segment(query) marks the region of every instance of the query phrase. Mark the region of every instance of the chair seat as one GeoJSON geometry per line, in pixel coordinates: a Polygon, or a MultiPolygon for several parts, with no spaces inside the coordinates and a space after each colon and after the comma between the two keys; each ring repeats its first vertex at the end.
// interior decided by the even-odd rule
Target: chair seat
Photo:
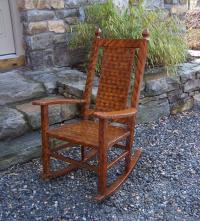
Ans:
{"type": "MultiPolygon", "coordinates": [[[[99,143],[99,123],[92,121],[84,120],[80,121],[81,122],[70,124],[64,125],[58,128],[49,129],[47,132],[48,136],[51,137],[71,142],[75,144],[78,144],[90,147],[98,147],[99,143]]],[[[109,147],[116,143],[118,141],[128,136],[130,132],[128,131],[124,128],[108,125],[106,132],[106,140],[105,138],[106,143],[109,147]]]]}

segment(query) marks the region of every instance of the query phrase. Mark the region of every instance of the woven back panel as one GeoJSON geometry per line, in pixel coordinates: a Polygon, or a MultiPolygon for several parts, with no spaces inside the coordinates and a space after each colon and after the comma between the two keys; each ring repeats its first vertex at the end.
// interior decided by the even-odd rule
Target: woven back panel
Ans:
{"type": "Polygon", "coordinates": [[[96,103],[96,110],[101,111],[108,111],[121,110],[127,107],[128,95],[130,84],[131,75],[134,53],[134,48],[118,48],[108,47],[104,49],[100,74],[100,78],[97,96],[96,103]]]}

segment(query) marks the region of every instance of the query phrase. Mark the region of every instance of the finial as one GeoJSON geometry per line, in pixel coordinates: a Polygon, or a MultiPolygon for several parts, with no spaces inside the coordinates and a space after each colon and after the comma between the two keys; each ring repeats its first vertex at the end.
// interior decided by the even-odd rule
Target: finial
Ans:
{"type": "Polygon", "coordinates": [[[96,38],[100,38],[101,37],[101,33],[102,33],[101,29],[99,27],[95,29],[97,30],[96,31],[95,34],[96,38]]]}
{"type": "Polygon", "coordinates": [[[148,29],[147,28],[143,30],[142,35],[144,39],[149,40],[150,34],[148,29]]]}

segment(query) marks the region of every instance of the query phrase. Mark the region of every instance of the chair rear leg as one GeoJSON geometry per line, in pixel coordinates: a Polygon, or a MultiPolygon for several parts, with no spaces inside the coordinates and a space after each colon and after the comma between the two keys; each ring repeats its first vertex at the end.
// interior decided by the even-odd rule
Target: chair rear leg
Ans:
{"type": "Polygon", "coordinates": [[[132,148],[134,140],[133,136],[134,136],[135,119],[135,116],[132,118],[131,118],[128,124],[128,127],[130,131],[130,134],[126,141],[126,148],[129,153],[125,159],[125,172],[128,173],[131,168],[131,164],[132,152],[132,148]]]}
{"type": "Polygon", "coordinates": [[[128,152],[128,154],[125,159],[125,172],[128,173],[131,168],[131,163],[132,151],[133,139],[131,135],[127,138],[126,144],[126,148],[128,152]]]}

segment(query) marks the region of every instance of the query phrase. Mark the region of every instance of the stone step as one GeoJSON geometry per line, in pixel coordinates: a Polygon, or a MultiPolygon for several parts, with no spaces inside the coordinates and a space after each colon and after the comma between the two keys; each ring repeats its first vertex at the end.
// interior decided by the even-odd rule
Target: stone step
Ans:
{"type": "MultiPolygon", "coordinates": [[[[28,131],[40,129],[40,107],[31,105],[33,100],[43,98],[47,99],[56,98],[62,98],[55,95],[58,87],[57,82],[60,81],[60,82],[64,81],[70,84],[79,80],[85,80],[86,78],[85,74],[79,71],[66,68],[54,68],[52,69],[42,70],[38,71],[34,71],[26,69],[18,69],[11,71],[0,73],[0,140],[11,139],[21,136],[28,131]]],[[[78,112],[78,106],[70,104],[71,105],[61,105],[51,106],[49,109],[50,125],[58,123],[75,117],[78,112]]]]}
{"type": "Polygon", "coordinates": [[[9,107],[4,106],[0,108],[0,140],[3,140],[7,138],[14,138],[20,136],[25,133],[28,129],[28,125],[22,113],[13,108],[9,108],[9,107]]]}
{"type": "MultiPolygon", "coordinates": [[[[38,131],[32,131],[34,132],[29,132],[20,137],[11,140],[1,141],[0,142],[0,170],[3,170],[10,167],[11,166],[20,163],[24,163],[32,159],[36,158],[41,157],[41,133],[38,131]]],[[[80,120],[79,118],[75,118],[66,122],[64,123],[74,123],[80,120]]],[[[62,145],[62,141],[55,141],[62,145]]],[[[55,125],[51,126],[55,128],[55,125]]]]}
{"type": "Polygon", "coordinates": [[[75,70],[67,68],[54,68],[50,69],[37,71],[35,71],[24,69],[18,69],[11,71],[0,73],[0,105],[6,105],[11,104],[22,103],[42,97],[53,94],[57,93],[57,81],[61,82],[64,81],[70,84],[79,81],[83,81],[86,79],[86,75],[82,72],[75,70]]]}
{"type": "MultiPolygon", "coordinates": [[[[74,104],[69,104],[65,105],[53,105],[49,106],[49,124],[52,125],[58,123],[74,118],[78,113],[78,106],[74,104]]],[[[28,102],[28,103],[17,105],[16,108],[18,110],[22,113],[23,113],[26,119],[27,119],[27,123],[28,123],[32,130],[36,130],[40,128],[41,126],[41,117],[40,112],[41,114],[40,106],[38,106],[32,105],[32,102],[28,102]]],[[[61,96],[51,96],[44,99],[47,99],[45,100],[56,99],[61,99],[65,97],[61,96]]]]}
{"type": "MultiPolygon", "coordinates": [[[[58,78],[56,83],[58,91],[59,94],[64,96],[68,98],[74,97],[75,98],[81,98],[83,97],[83,93],[85,88],[86,80],[87,77],[86,74],[79,71],[71,70],[65,70],[61,71],[56,73],[56,74],[58,78]]],[[[98,87],[98,77],[95,77],[93,82],[92,95],[92,102],[94,103],[96,98],[98,87]]]]}
{"type": "Polygon", "coordinates": [[[31,132],[21,137],[8,141],[1,141],[0,144],[0,170],[6,169],[7,168],[15,164],[20,163],[26,162],[34,158],[36,158],[40,156],[41,152],[41,145],[40,136],[39,132],[31,132]]]}
{"type": "Polygon", "coordinates": [[[23,76],[33,81],[39,82],[43,84],[47,94],[55,94],[57,91],[58,87],[57,82],[67,82],[70,84],[79,81],[83,81],[87,78],[86,77],[85,73],[78,71],[79,70],[70,69],[66,67],[64,68],[56,68],[48,69],[40,71],[25,71],[23,72],[23,76]]]}
{"type": "Polygon", "coordinates": [[[197,107],[200,111],[200,91],[197,95],[196,93],[193,98],[194,98],[194,105],[196,109],[197,107]]]}
{"type": "Polygon", "coordinates": [[[13,103],[34,99],[40,97],[45,96],[46,93],[44,88],[42,84],[25,78],[20,70],[16,70],[14,71],[6,72],[0,74],[0,105],[10,104],[13,103]]]}
{"type": "MultiPolygon", "coordinates": [[[[32,101],[27,103],[21,104],[11,107],[3,106],[0,110],[0,140],[11,139],[21,136],[27,132],[28,131],[36,130],[40,128],[41,124],[40,106],[36,106],[32,105],[32,101]]],[[[79,108],[77,105],[73,104],[70,104],[66,105],[53,105],[49,107],[49,120],[50,118],[49,124],[51,125],[63,122],[64,121],[69,120],[75,117],[76,117],[79,112],[79,108]]],[[[46,99],[61,98],[65,98],[62,96],[52,96],[45,98],[46,99]]]]}
{"type": "Polygon", "coordinates": [[[196,58],[200,58],[200,50],[188,50],[189,55],[192,57],[196,58]]]}
{"type": "MultiPolygon", "coordinates": [[[[85,88],[86,78],[85,76],[85,79],[79,79],[71,81],[67,80],[63,81],[59,80],[57,82],[58,90],[59,94],[60,94],[68,98],[70,97],[81,98],[83,97],[83,93],[85,88]]],[[[94,84],[92,90],[92,96],[91,98],[93,103],[94,103],[97,95],[98,88],[97,83],[98,85],[98,79],[95,79],[94,84]]]]}

